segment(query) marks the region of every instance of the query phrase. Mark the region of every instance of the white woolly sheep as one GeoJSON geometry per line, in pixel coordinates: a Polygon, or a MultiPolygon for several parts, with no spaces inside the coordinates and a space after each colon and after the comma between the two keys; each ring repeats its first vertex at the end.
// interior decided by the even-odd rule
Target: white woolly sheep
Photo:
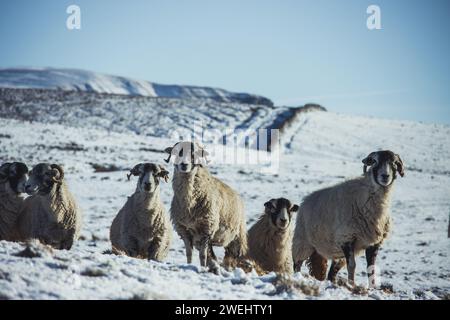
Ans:
{"type": "Polygon", "coordinates": [[[51,246],[56,249],[65,249],[69,250],[78,238],[81,227],[82,219],[81,213],[72,195],[69,191],[65,182],[63,169],[59,165],[53,164],[42,163],[37,165],[31,170],[29,178],[25,185],[25,190],[30,196],[25,200],[24,205],[19,218],[19,223],[18,227],[21,240],[37,239],[43,243],[51,246]]]}
{"type": "Polygon", "coordinates": [[[128,199],[113,221],[110,230],[110,239],[112,244],[113,252],[117,254],[125,254],[132,257],[145,258],[153,260],[162,261],[168,254],[172,236],[172,228],[164,207],[160,197],[160,191],[159,180],[162,179],[167,182],[169,178],[169,173],[164,167],[156,165],[152,163],[142,163],[135,166],[129,173],[128,180],[131,175],[139,177],[136,190],[128,199]]]}
{"type": "Polygon", "coordinates": [[[25,186],[28,176],[28,168],[24,163],[16,162],[11,163],[4,163],[0,168],[0,240],[4,240],[13,241],[17,236],[17,232],[16,228],[17,222],[24,199],[22,193],[24,193],[25,186]]]}
{"type": "Polygon", "coordinates": [[[292,214],[299,209],[298,205],[293,205],[288,199],[282,198],[272,199],[264,204],[265,208],[265,212],[261,216],[257,222],[251,227],[248,233],[248,258],[257,263],[260,268],[266,272],[274,271],[278,273],[289,274],[293,273],[292,248],[292,244],[293,230],[291,226],[292,214]]]}
{"type": "Polygon", "coordinates": [[[390,222],[389,207],[392,188],[397,172],[404,177],[404,165],[399,156],[390,151],[373,152],[362,161],[364,165],[363,176],[315,192],[306,197],[300,207],[296,225],[293,243],[293,256],[295,271],[300,271],[303,261],[309,258],[310,268],[311,273],[322,281],[326,273],[327,259],[332,259],[332,265],[328,274],[328,279],[334,282],[337,272],[347,263],[349,285],[353,285],[356,265],[354,257],[365,251],[369,281],[369,286],[375,286],[375,262],[378,250],[390,231],[390,222]]]}
{"type": "Polygon", "coordinates": [[[172,147],[168,147],[165,151],[170,155],[166,161],[168,163],[173,155],[174,159],[174,173],[172,185],[174,193],[171,205],[171,216],[175,229],[184,242],[186,250],[187,263],[192,263],[192,251],[194,246],[199,252],[201,266],[208,266],[212,269],[217,267],[217,259],[213,251],[213,246],[220,246],[225,247],[225,255],[223,263],[226,268],[230,268],[236,265],[236,260],[247,254],[247,236],[244,206],[242,199],[234,190],[224,183],[211,175],[205,167],[207,152],[196,143],[185,141],[176,144],[172,147]]]}

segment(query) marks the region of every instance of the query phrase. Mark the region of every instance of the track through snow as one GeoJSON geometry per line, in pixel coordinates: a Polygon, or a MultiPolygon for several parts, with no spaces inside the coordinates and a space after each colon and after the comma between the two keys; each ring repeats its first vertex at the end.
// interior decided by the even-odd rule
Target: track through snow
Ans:
{"type": "MultiPolygon", "coordinates": [[[[273,175],[261,174],[258,167],[241,165],[212,165],[210,170],[241,193],[246,204],[248,226],[252,224],[263,210],[263,203],[271,198],[284,196],[297,203],[308,193],[362,173],[361,159],[370,152],[379,149],[391,149],[400,154],[406,165],[406,177],[398,179],[392,205],[393,231],[380,253],[377,265],[380,271],[380,280],[388,287],[392,285],[394,293],[377,290],[354,294],[344,287],[316,281],[308,277],[305,269],[294,275],[292,282],[282,282],[273,274],[260,277],[254,274],[245,274],[239,269],[216,276],[199,269],[196,254],[193,265],[186,265],[182,242],[176,234],[167,261],[162,263],[152,262],[102,253],[111,248],[108,240],[109,228],[113,218],[135,187],[136,180],[126,181],[126,169],[141,161],[163,162],[164,155],[159,151],[174,143],[167,139],[138,135],[127,130],[112,132],[88,122],[84,128],[82,120],[74,127],[52,123],[29,122],[0,118],[0,162],[14,159],[32,164],[45,161],[60,163],[66,168],[69,187],[77,199],[84,213],[84,225],[81,239],[71,251],[42,252],[40,257],[30,258],[15,256],[25,247],[21,244],[0,241],[0,298],[21,299],[259,299],[434,299],[450,295],[450,241],[447,237],[447,228],[450,206],[450,175],[448,171],[450,154],[450,127],[446,126],[340,115],[331,113],[315,112],[301,115],[301,125],[285,132],[291,147],[281,155],[280,173],[273,175]],[[122,171],[95,173],[91,164],[116,165],[122,171]],[[317,296],[307,294],[317,291],[317,296]]],[[[357,284],[366,285],[364,258],[357,258],[357,284]]],[[[168,210],[172,193],[171,184],[161,184],[162,200],[168,210]]]]}

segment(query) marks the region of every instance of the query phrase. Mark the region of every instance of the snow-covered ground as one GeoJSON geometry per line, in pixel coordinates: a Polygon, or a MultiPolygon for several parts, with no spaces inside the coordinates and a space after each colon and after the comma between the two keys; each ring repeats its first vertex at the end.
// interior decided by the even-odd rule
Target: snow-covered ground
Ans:
{"type": "MultiPolygon", "coordinates": [[[[22,120],[0,118],[0,162],[14,159],[31,165],[41,162],[54,162],[64,165],[69,186],[84,213],[84,225],[81,238],[71,251],[48,251],[36,249],[40,257],[31,258],[16,256],[25,248],[22,244],[0,241],[0,298],[27,299],[308,299],[434,299],[450,295],[450,239],[446,238],[450,207],[450,127],[403,121],[396,121],[350,116],[324,112],[302,114],[283,134],[280,169],[277,174],[261,174],[259,166],[212,164],[210,170],[241,193],[246,205],[247,220],[249,227],[263,211],[263,203],[271,198],[283,196],[297,203],[308,193],[362,173],[361,159],[373,150],[390,149],[400,154],[406,165],[406,177],[398,179],[392,205],[393,231],[380,253],[377,263],[384,288],[392,286],[393,294],[386,290],[371,290],[352,293],[345,287],[311,279],[307,274],[306,268],[289,280],[279,280],[274,273],[263,276],[245,274],[241,269],[216,275],[200,270],[196,254],[192,265],[186,264],[182,241],[176,235],[168,258],[163,264],[103,253],[111,247],[108,240],[109,227],[113,218],[135,187],[136,180],[126,181],[126,169],[142,161],[164,163],[165,154],[160,151],[176,142],[160,136],[137,135],[134,130],[108,130],[100,125],[96,127],[89,122],[78,121],[75,127],[64,121],[27,122],[22,120]],[[115,165],[122,170],[103,173],[94,172],[92,164],[115,165]]],[[[357,284],[367,285],[364,258],[357,260],[357,284]]],[[[163,202],[168,210],[172,195],[171,184],[162,184],[161,189],[163,202]]],[[[340,276],[347,275],[344,269],[340,276]]]]}

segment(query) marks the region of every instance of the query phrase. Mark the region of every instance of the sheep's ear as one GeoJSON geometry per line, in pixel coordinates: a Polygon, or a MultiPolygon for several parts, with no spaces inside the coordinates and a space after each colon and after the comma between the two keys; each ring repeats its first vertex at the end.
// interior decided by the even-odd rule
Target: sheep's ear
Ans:
{"type": "Polygon", "coordinates": [[[397,172],[399,173],[401,177],[404,177],[404,165],[402,160],[398,154],[396,154],[395,157],[396,158],[395,163],[397,172]]]}
{"type": "Polygon", "coordinates": [[[362,160],[362,163],[367,166],[371,166],[376,163],[376,152],[371,152],[367,157],[362,160]]]}
{"type": "Polygon", "coordinates": [[[276,207],[276,199],[271,199],[271,200],[266,202],[264,205],[266,209],[271,210],[275,209],[276,207]]]}
{"type": "Polygon", "coordinates": [[[160,170],[157,175],[160,178],[165,179],[163,180],[167,183],[169,180],[169,171],[166,170],[163,166],[159,166],[160,170]]]}
{"type": "Polygon", "coordinates": [[[367,157],[362,160],[362,162],[364,165],[363,169],[363,173],[366,174],[367,170],[367,167],[370,166],[374,165],[377,161],[376,159],[377,157],[377,152],[371,152],[367,157]]]}
{"type": "Polygon", "coordinates": [[[298,212],[299,208],[299,206],[295,204],[291,207],[290,211],[293,212],[298,212]]]}

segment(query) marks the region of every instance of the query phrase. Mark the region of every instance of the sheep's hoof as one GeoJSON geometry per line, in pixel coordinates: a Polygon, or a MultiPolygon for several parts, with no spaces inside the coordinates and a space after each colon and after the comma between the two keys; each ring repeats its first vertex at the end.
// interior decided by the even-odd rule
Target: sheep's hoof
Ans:
{"type": "Polygon", "coordinates": [[[220,267],[218,263],[214,261],[211,261],[208,265],[208,271],[217,275],[220,275],[220,267]]]}
{"type": "Polygon", "coordinates": [[[355,281],[348,280],[346,281],[345,281],[343,285],[348,289],[348,290],[353,291],[356,286],[354,282],[355,281]]]}

